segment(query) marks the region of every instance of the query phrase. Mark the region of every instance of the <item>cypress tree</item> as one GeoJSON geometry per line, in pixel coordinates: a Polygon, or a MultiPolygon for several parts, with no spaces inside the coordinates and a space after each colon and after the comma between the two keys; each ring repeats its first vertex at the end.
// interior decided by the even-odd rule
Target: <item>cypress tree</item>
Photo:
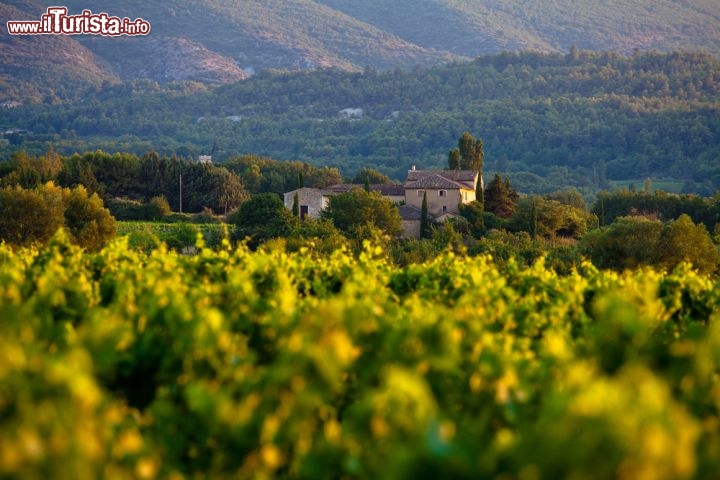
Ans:
{"type": "Polygon", "coordinates": [[[292,209],[292,215],[295,217],[299,217],[299,197],[297,191],[294,195],[292,209]]]}
{"type": "Polygon", "coordinates": [[[420,231],[420,238],[429,238],[430,234],[429,229],[428,206],[427,205],[427,193],[423,191],[423,199],[421,208],[420,231]]]}

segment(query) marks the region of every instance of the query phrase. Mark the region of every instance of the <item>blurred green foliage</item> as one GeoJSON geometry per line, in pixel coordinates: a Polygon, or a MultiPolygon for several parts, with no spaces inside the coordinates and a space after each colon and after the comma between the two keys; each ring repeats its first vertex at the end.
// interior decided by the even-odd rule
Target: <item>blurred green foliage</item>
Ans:
{"type": "Polygon", "coordinates": [[[528,267],[510,259],[499,266],[488,256],[467,257],[448,252],[429,261],[397,267],[387,262],[383,249],[368,242],[356,257],[343,248],[328,253],[305,247],[291,254],[281,248],[203,248],[190,257],[160,248],[148,254],[132,249],[121,239],[95,253],[86,253],[58,236],[46,248],[14,250],[0,246],[0,476],[44,478],[373,478],[714,478],[720,466],[718,375],[720,371],[720,283],[682,264],[666,274],[649,269],[622,273],[598,270],[587,262],[561,276],[538,260],[528,267]]]}

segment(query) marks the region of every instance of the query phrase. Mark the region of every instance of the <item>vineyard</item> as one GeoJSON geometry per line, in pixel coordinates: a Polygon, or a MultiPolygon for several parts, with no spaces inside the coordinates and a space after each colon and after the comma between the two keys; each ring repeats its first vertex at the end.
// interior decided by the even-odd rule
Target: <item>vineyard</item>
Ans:
{"type": "Polygon", "coordinates": [[[117,236],[127,236],[130,247],[148,251],[154,249],[161,243],[173,249],[180,250],[194,248],[198,233],[202,234],[205,243],[208,247],[215,248],[220,246],[223,238],[228,238],[234,234],[235,229],[233,225],[214,223],[206,223],[196,224],[184,222],[170,223],[139,221],[118,221],[117,226],[117,236]]]}
{"type": "Polygon", "coordinates": [[[585,264],[578,271],[562,277],[538,262],[528,269],[511,262],[498,266],[488,257],[461,257],[448,253],[428,263],[400,268],[387,262],[381,249],[368,245],[358,257],[342,250],[321,257],[309,249],[291,254],[278,250],[251,252],[243,247],[199,248],[197,255],[183,255],[161,248],[148,253],[130,248],[122,237],[96,253],[86,253],[59,235],[45,248],[16,250],[0,245],[0,478],[172,478],[347,478],[650,479],[717,478],[720,462],[720,283],[682,266],[668,274],[647,270],[616,274],[585,264]]]}

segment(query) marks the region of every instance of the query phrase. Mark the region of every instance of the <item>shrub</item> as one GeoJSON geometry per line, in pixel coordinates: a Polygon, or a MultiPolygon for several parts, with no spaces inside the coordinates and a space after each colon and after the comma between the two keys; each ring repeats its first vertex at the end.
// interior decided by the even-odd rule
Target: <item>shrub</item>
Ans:
{"type": "Polygon", "coordinates": [[[102,200],[95,194],[89,195],[85,187],[79,186],[72,189],[56,187],[51,181],[44,185],[35,189],[23,189],[19,187],[7,187],[0,190],[0,239],[10,244],[21,246],[46,243],[60,227],[66,227],[74,243],[91,250],[97,250],[115,235],[115,220],[108,210],[104,208],[102,200]]]}

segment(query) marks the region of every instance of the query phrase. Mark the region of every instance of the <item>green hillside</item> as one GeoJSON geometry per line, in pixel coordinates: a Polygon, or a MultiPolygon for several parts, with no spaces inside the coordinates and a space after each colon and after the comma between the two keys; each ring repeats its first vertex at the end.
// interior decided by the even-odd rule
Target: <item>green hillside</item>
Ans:
{"type": "MultiPolygon", "coordinates": [[[[712,0],[656,1],[615,0],[607,2],[556,0],[551,2],[508,0],[495,1],[427,0],[410,1],[290,0],[247,1],[227,0],[173,0],[152,3],[135,0],[120,2],[101,0],[90,5],[80,0],[64,2],[72,14],[87,9],[133,19],[140,17],[152,23],[150,37],[110,38],[87,35],[74,37],[49,36],[42,38],[0,36],[1,71],[0,101],[36,102],[85,96],[85,88],[103,81],[146,79],[161,82],[191,80],[206,83],[232,83],[253,72],[271,69],[333,68],[358,72],[370,67],[383,70],[404,69],[441,64],[504,51],[568,52],[573,45],[584,50],[609,50],[614,52],[696,50],[720,54],[720,4],[712,0]]],[[[5,20],[37,19],[47,6],[36,0],[11,0],[0,5],[0,16],[5,20]]]]}
{"type": "Polygon", "coordinates": [[[719,24],[720,20],[720,4],[712,0],[691,0],[682,2],[671,0],[612,0],[601,2],[594,0],[558,0],[546,1],[538,0],[521,2],[516,0],[488,1],[440,0],[466,14],[477,25],[490,24],[506,42],[521,38],[523,48],[533,48],[531,41],[547,44],[550,49],[568,51],[573,44],[582,49],[619,51],[628,53],[637,48],[641,50],[656,49],[660,50],[695,49],[700,48],[715,52],[720,50],[719,24]]]}
{"type": "MultiPolygon", "coordinates": [[[[141,2],[116,2],[106,0],[93,3],[94,9],[134,18],[141,16],[152,24],[152,36],[184,37],[203,44],[210,50],[232,59],[241,65],[255,69],[272,68],[332,67],[356,71],[366,65],[373,65],[382,68],[407,67],[417,64],[436,63],[452,59],[451,54],[431,51],[408,42],[349,16],[310,0],[272,0],[259,2],[223,0],[213,1],[191,1],[173,0],[156,4],[141,2]]],[[[102,54],[113,39],[99,39],[90,47],[102,54]]],[[[78,0],[73,0],[67,3],[70,9],[81,9],[85,4],[78,0]]],[[[112,55],[115,60],[122,62],[122,58],[112,55]]]]}
{"type": "Polygon", "coordinates": [[[421,46],[451,52],[459,55],[470,56],[507,50],[567,51],[573,45],[586,49],[631,52],[634,48],[667,50],[682,48],[701,48],[715,52],[719,50],[718,23],[720,19],[720,4],[706,0],[693,0],[688,2],[615,0],[610,2],[558,0],[520,2],[516,0],[489,1],[431,0],[386,2],[382,0],[371,0],[360,2],[349,0],[319,0],[320,2],[421,46]]]}
{"type": "Polygon", "coordinates": [[[236,155],[252,153],[282,160],[298,160],[337,167],[348,176],[369,165],[400,181],[411,164],[421,167],[444,167],[447,163],[447,152],[465,130],[485,139],[486,169],[508,173],[524,191],[546,192],[567,184],[584,190],[602,187],[612,180],[665,179],[679,181],[691,191],[710,194],[720,186],[720,61],[709,54],[674,53],[625,56],[608,53],[575,52],[571,54],[502,54],[425,70],[355,73],[327,70],[289,73],[261,73],[245,81],[206,90],[187,86],[169,88],[150,83],[131,83],[98,91],[95,102],[21,108],[0,112],[0,129],[25,129],[30,133],[8,135],[8,144],[0,152],[6,156],[19,148],[42,154],[51,144],[62,153],[99,149],[143,154],[152,149],[162,154],[192,157],[215,150],[215,161],[224,161],[236,155]],[[348,118],[346,108],[358,114],[348,118]]]}
{"type": "MultiPolygon", "coordinates": [[[[567,51],[573,44],[583,49],[629,52],[636,48],[643,49],[674,50],[685,48],[720,52],[720,5],[710,0],[692,0],[680,2],[670,0],[648,1],[616,0],[601,3],[591,0],[520,1],[516,0],[437,0],[401,1],[369,0],[360,2],[349,0],[272,0],[261,2],[225,0],[209,1],[187,1],[175,0],[154,4],[103,0],[94,3],[93,8],[134,17],[142,16],[153,24],[153,34],[168,36],[184,36],[203,43],[210,49],[257,68],[267,67],[328,66],[354,69],[368,65],[383,68],[403,67],[445,60],[454,55],[470,57],[510,50],[567,51]]],[[[78,0],[68,2],[68,8],[87,8],[86,4],[78,0]]]]}

